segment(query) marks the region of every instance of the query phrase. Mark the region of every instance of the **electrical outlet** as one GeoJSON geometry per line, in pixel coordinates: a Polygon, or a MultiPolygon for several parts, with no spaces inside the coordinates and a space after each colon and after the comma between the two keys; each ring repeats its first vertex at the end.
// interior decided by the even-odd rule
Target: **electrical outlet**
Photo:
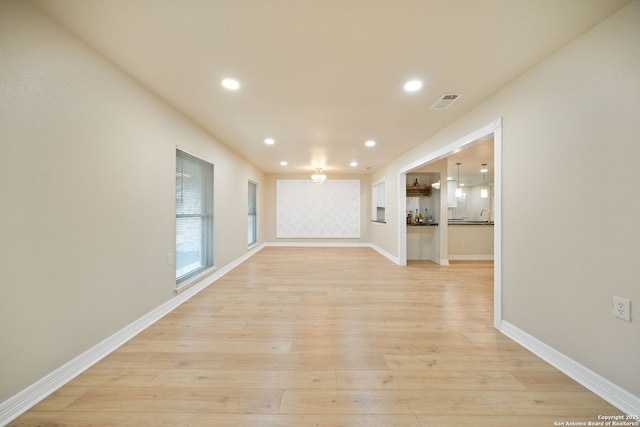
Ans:
{"type": "Polygon", "coordinates": [[[629,322],[631,321],[630,312],[631,302],[629,299],[613,296],[613,316],[629,322]]]}

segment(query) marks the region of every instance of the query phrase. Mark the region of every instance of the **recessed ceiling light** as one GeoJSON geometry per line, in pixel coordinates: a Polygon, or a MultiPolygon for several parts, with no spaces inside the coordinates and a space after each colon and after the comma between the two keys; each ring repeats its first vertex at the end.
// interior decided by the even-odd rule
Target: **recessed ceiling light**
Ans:
{"type": "Polygon", "coordinates": [[[376,142],[372,140],[369,140],[365,142],[365,145],[368,147],[372,147],[376,145],[376,142]]]}
{"type": "Polygon", "coordinates": [[[413,92],[417,91],[421,89],[423,84],[420,80],[410,80],[404,84],[404,90],[408,92],[413,92]]]}
{"type": "Polygon", "coordinates": [[[286,161],[281,161],[280,164],[282,166],[287,166],[288,164],[288,162],[286,161]]]}
{"type": "Polygon", "coordinates": [[[355,161],[352,161],[350,164],[351,167],[355,167],[359,164],[355,161]]]}
{"type": "Polygon", "coordinates": [[[271,138],[266,138],[264,141],[265,144],[269,145],[273,145],[275,142],[275,140],[271,138]]]}
{"type": "Polygon", "coordinates": [[[229,78],[225,78],[227,79],[222,80],[222,86],[227,89],[236,91],[235,90],[239,89],[240,85],[240,84],[237,80],[229,78]]]}

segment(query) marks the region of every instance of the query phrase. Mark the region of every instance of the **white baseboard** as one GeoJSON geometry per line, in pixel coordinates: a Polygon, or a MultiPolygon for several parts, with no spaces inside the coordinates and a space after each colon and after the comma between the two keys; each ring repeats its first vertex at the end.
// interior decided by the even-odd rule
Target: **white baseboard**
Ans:
{"type": "Polygon", "coordinates": [[[368,243],[334,242],[316,242],[294,241],[289,241],[285,242],[265,242],[264,245],[265,247],[269,246],[274,247],[369,247],[372,245],[368,243]]]}
{"type": "Polygon", "coordinates": [[[129,340],[189,299],[225,275],[240,264],[262,249],[264,245],[258,245],[248,252],[205,278],[200,282],[190,287],[135,321],[68,362],[0,404],[0,426],[4,426],[19,416],[121,346],[129,340]]]}
{"type": "Polygon", "coordinates": [[[453,255],[449,254],[449,260],[474,261],[493,261],[494,259],[494,254],[486,255],[453,255]]]}
{"type": "Polygon", "coordinates": [[[390,260],[396,264],[399,264],[399,258],[395,256],[376,245],[374,244],[369,244],[368,246],[372,248],[376,251],[390,260]]]}
{"type": "Polygon", "coordinates": [[[640,397],[634,395],[606,379],[570,358],[532,336],[521,330],[503,319],[500,330],[504,334],[532,352],[574,380],[627,414],[632,415],[636,415],[640,414],[640,397]]]}

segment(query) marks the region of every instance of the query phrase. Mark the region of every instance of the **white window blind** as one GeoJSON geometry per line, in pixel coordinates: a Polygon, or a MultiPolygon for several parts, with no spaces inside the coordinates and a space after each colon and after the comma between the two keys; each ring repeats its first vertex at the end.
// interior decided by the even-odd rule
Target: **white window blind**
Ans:
{"type": "Polygon", "coordinates": [[[176,281],[179,283],[207,268],[213,266],[213,165],[177,149],[176,154],[176,281]]]}

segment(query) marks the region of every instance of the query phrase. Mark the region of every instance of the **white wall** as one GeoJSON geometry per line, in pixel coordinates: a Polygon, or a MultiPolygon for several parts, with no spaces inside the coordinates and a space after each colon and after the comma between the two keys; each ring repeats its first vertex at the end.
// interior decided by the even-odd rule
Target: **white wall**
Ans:
{"type": "MultiPolygon", "coordinates": [[[[502,265],[503,317],[507,321],[635,395],[640,397],[640,338],[640,315],[630,324],[611,316],[611,296],[629,297],[638,308],[640,301],[637,261],[640,255],[640,194],[619,183],[636,183],[640,154],[640,77],[640,2],[637,0],[522,76],[456,122],[374,175],[373,181],[385,175],[391,188],[397,188],[397,174],[402,167],[502,117],[503,121],[502,265]]],[[[397,255],[397,218],[390,216],[390,227],[379,233],[372,233],[373,243],[397,255]]],[[[390,213],[399,211],[397,206],[390,206],[390,213]]],[[[388,200],[398,200],[393,193],[388,200]]]]}
{"type": "MultiPolygon", "coordinates": [[[[0,292],[0,402],[11,396],[174,296],[175,266],[167,264],[167,254],[175,250],[175,151],[176,145],[215,164],[215,266],[221,267],[247,252],[247,179],[256,181],[259,189],[265,184],[263,174],[100,57],[26,1],[0,1],[0,292]]],[[[264,206],[264,194],[259,192],[258,209],[264,206]]],[[[259,230],[263,230],[264,219],[260,219],[259,230]]]]}
{"type": "Polygon", "coordinates": [[[492,205],[492,186],[487,185],[487,198],[481,198],[481,185],[476,186],[471,186],[463,187],[463,194],[466,194],[466,203],[464,207],[460,206],[450,209],[451,211],[456,213],[455,217],[458,218],[463,216],[470,221],[486,221],[488,217],[486,212],[480,215],[483,209],[489,209],[491,214],[491,220],[495,219],[492,214],[494,209],[492,205]]]}

